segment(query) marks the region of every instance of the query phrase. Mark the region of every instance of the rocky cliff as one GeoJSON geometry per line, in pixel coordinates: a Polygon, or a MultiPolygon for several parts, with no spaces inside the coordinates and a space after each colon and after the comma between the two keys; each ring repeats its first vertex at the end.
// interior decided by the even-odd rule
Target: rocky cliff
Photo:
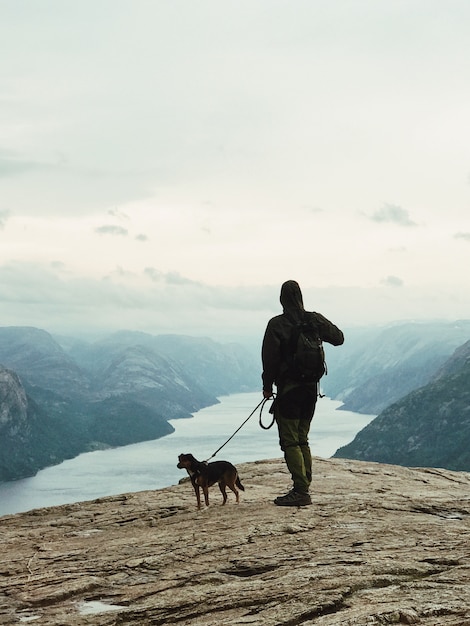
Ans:
{"type": "Polygon", "coordinates": [[[36,403],[29,398],[17,374],[5,368],[0,367],[0,480],[13,480],[17,478],[34,474],[38,468],[62,460],[67,455],[79,454],[80,447],[71,432],[66,433],[63,424],[56,422],[48,413],[43,413],[36,403]]]}
{"type": "Polygon", "coordinates": [[[336,452],[335,457],[352,458],[362,460],[383,462],[414,466],[437,466],[455,470],[470,471],[470,341],[458,348],[454,354],[436,373],[430,383],[412,392],[389,407],[357,434],[353,441],[336,452]]]}
{"type": "Polygon", "coordinates": [[[262,626],[335,625],[361,626],[396,623],[435,626],[462,626],[470,624],[470,474],[440,470],[407,468],[345,460],[315,458],[314,467],[313,505],[302,509],[275,507],[271,500],[290,487],[283,461],[277,460],[241,465],[238,469],[246,489],[237,506],[231,493],[227,505],[222,507],[219,489],[211,489],[211,505],[197,512],[191,485],[186,483],[161,490],[129,494],[2,517],[2,553],[0,557],[0,624],[38,623],[45,626],[128,625],[262,626]]]}

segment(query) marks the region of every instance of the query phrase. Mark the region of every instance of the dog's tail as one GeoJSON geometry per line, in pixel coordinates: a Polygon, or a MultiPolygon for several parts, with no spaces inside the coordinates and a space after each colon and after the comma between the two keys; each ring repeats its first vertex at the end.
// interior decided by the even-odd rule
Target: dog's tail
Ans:
{"type": "Polygon", "coordinates": [[[236,486],[243,491],[245,491],[245,489],[238,476],[237,477],[236,482],[236,486]]]}

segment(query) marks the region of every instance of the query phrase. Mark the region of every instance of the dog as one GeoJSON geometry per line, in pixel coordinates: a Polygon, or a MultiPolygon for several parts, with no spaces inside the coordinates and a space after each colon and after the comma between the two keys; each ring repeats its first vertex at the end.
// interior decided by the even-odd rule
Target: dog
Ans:
{"type": "Polygon", "coordinates": [[[177,467],[180,469],[185,469],[189,475],[196,494],[197,504],[197,509],[201,508],[200,488],[204,495],[205,505],[209,507],[209,488],[217,482],[223,497],[223,506],[227,501],[226,486],[234,492],[237,504],[239,501],[239,489],[243,491],[246,490],[240,481],[236,467],[227,461],[217,461],[209,463],[199,461],[191,454],[179,454],[177,467]]]}

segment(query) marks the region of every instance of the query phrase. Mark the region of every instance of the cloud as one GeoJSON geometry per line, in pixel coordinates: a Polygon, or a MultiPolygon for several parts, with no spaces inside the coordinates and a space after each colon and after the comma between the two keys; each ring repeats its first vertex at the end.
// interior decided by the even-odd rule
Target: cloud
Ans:
{"type": "Polygon", "coordinates": [[[408,211],[397,205],[389,204],[385,204],[382,208],[375,211],[370,217],[371,220],[381,223],[394,223],[401,226],[416,226],[417,224],[410,217],[408,211]]]}
{"type": "Polygon", "coordinates": [[[7,210],[4,210],[0,211],[0,228],[4,228],[7,221],[10,215],[10,212],[7,210]]]}
{"type": "Polygon", "coordinates": [[[190,279],[183,276],[178,272],[174,271],[172,272],[164,273],[152,267],[148,267],[144,269],[144,275],[150,278],[153,283],[157,283],[171,285],[180,285],[184,286],[190,285],[198,287],[202,287],[201,283],[190,279]]]}
{"type": "Polygon", "coordinates": [[[40,327],[50,332],[70,334],[79,333],[91,334],[112,332],[120,329],[141,330],[157,334],[168,333],[199,335],[228,340],[253,334],[260,337],[266,320],[274,313],[264,308],[267,301],[276,309],[278,305],[277,289],[270,289],[270,298],[264,298],[265,289],[215,287],[193,281],[175,272],[163,272],[155,268],[149,268],[139,276],[118,268],[112,273],[99,279],[78,277],[70,274],[60,263],[47,265],[19,263],[11,263],[0,267],[2,325],[19,325],[40,327]]]}
{"type": "Polygon", "coordinates": [[[51,167],[51,164],[42,163],[27,159],[14,152],[1,150],[0,153],[0,178],[5,178],[22,174],[33,171],[46,169],[51,167]]]}
{"type": "Polygon", "coordinates": [[[454,236],[455,239],[461,239],[465,241],[469,241],[470,243],[470,233],[468,232],[463,232],[459,233],[456,233],[454,236]]]}
{"type": "MultiPolygon", "coordinates": [[[[74,275],[68,268],[59,264],[9,263],[0,267],[0,305],[2,312],[2,325],[36,326],[52,333],[93,335],[104,334],[124,329],[160,334],[171,333],[210,337],[222,341],[241,340],[254,346],[260,346],[267,321],[281,312],[279,297],[280,285],[244,286],[215,286],[193,281],[175,272],[164,272],[157,268],[150,268],[138,274],[118,269],[105,277],[93,278],[74,275]]],[[[303,288],[305,306],[310,310],[317,310],[342,328],[383,324],[403,319],[422,318],[425,311],[428,318],[466,319],[470,305],[469,291],[453,290],[446,285],[440,288],[440,300],[436,302],[436,287],[408,287],[397,284],[398,278],[389,275],[379,288],[303,288]],[[398,285],[401,289],[389,289],[398,285]]]]}
{"type": "Polygon", "coordinates": [[[149,267],[144,269],[144,274],[149,277],[151,281],[155,282],[159,282],[163,279],[163,275],[162,272],[151,267],[149,267]]]}
{"type": "Polygon", "coordinates": [[[95,232],[100,235],[124,236],[128,236],[128,230],[120,226],[112,225],[105,225],[95,229],[95,232]]]}
{"type": "MultiPolygon", "coordinates": [[[[128,326],[223,329],[225,325],[250,327],[253,319],[279,310],[278,284],[292,277],[317,289],[311,292],[313,307],[331,304],[332,319],[348,316],[375,318],[380,303],[362,302],[360,287],[375,285],[387,302],[385,316],[412,312],[413,288],[427,287],[436,299],[421,310],[454,311],[450,288],[462,300],[470,290],[470,279],[465,268],[468,186],[456,184],[456,172],[466,172],[470,129],[468,118],[469,83],[465,79],[470,57],[467,28],[470,4],[461,2],[457,11],[435,0],[410,12],[407,2],[385,3],[367,0],[356,3],[283,2],[223,3],[207,0],[183,3],[143,0],[139,3],[47,0],[47,11],[39,3],[4,0],[0,30],[2,43],[0,105],[0,208],[12,211],[0,214],[0,266],[18,260],[33,264],[63,262],[38,312],[48,312],[42,319],[70,325],[100,301],[96,319],[128,326]],[[51,308],[57,290],[67,295],[73,275],[84,305],[60,301],[57,315],[51,308]],[[357,304],[346,299],[346,286],[354,286],[357,304]],[[406,286],[389,277],[389,273],[406,277],[406,286]],[[412,212],[390,203],[394,199],[412,212]]],[[[28,298],[40,298],[41,280],[32,272],[28,298]]],[[[23,301],[8,319],[29,313],[23,301]]]]}
{"type": "Polygon", "coordinates": [[[201,284],[185,277],[178,272],[168,272],[165,276],[166,283],[170,285],[193,285],[197,286],[201,284]]]}
{"type": "Polygon", "coordinates": [[[127,214],[115,208],[114,209],[110,209],[108,212],[109,215],[118,219],[124,220],[128,220],[131,218],[127,214]]]}
{"type": "Polygon", "coordinates": [[[389,275],[381,281],[381,284],[385,286],[394,287],[402,287],[404,284],[403,280],[398,277],[391,275],[389,275]]]}
{"type": "Polygon", "coordinates": [[[316,214],[324,212],[322,211],[324,210],[320,207],[312,205],[305,205],[301,207],[303,209],[310,213],[316,214]]]}
{"type": "MultiPolygon", "coordinates": [[[[262,1],[241,8],[233,4],[223,8],[212,0],[186,6],[183,24],[176,3],[142,1],[139,9],[126,2],[98,3],[87,0],[66,7],[61,0],[48,0],[49,11],[38,11],[32,2],[22,11],[10,0],[0,23],[4,55],[0,62],[7,79],[1,111],[9,146],[23,149],[26,157],[8,165],[19,172],[66,149],[68,167],[28,181],[30,194],[13,187],[7,191],[25,210],[62,214],[64,206],[82,214],[148,196],[158,187],[163,197],[179,202],[198,202],[205,197],[251,210],[256,206],[323,206],[351,204],[373,207],[371,200],[394,182],[403,193],[417,188],[415,171],[425,171],[427,193],[434,196],[432,183],[442,188],[445,179],[429,173],[426,165],[437,153],[454,173],[456,163],[447,157],[435,135],[435,111],[441,121],[438,139],[457,136],[441,120],[460,122],[466,99],[459,81],[450,43],[457,46],[466,20],[442,7],[434,7],[449,25],[450,41],[443,35],[437,48],[434,27],[440,20],[418,10],[412,15],[401,2],[395,9],[372,1],[358,3],[354,10],[334,1],[320,12],[316,3],[302,0],[295,5],[262,1]],[[420,23],[420,51],[430,46],[431,54],[416,55],[413,25],[420,23]],[[410,25],[405,36],[395,36],[402,22],[410,25]],[[422,78],[417,89],[409,74],[414,72],[422,78]],[[431,126],[427,142],[415,140],[428,131],[427,124],[431,126]],[[64,66],[68,68],[70,80],[63,81],[64,66]],[[434,95],[438,84],[444,101],[434,95]],[[399,149],[400,163],[393,158],[399,149]],[[447,114],[446,102],[454,114],[447,114]]],[[[460,45],[458,58],[465,68],[467,47],[460,45]]],[[[467,146],[467,138],[462,131],[458,140],[467,146]]]]}

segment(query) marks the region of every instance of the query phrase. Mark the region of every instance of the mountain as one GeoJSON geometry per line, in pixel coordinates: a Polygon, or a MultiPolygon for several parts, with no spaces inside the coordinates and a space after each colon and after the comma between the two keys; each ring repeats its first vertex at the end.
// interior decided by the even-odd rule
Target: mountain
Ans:
{"type": "Polygon", "coordinates": [[[11,480],[35,474],[39,468],[55,463],[79,453],[83,448],[85,441],[80,439],[75,429],[68,428],[64,420],[57,420],[53,412],[46,411],[40,407],[27,394],[17,374],[0,366],[0,480],[11,480]]]}
{"type": "Polygon", "coordinates": [[[462,320],[454,322],[410,322],[397,324],[384,328],[367,328],[351,329],[345,332],[345,342],[343,346],[332,348],[326,344],[327,363],[331,374],[322,378],[323,391],[329,396],[343,402],[343,409],[368,414],[377,414],[410,392],[428,383],[437,371],[447,360],[458,346],[466,342],[470,336],[470,320],[462,320]]]}
{"type": "Polygon", "coordinates": [[[239,393],[261,389],[261,360],[254,360],[248,352],[241,346],[235,343],[221,345],[208,338],[198,338],[179,335],[158,335],[153,340],[155,349],[164,354],[185,363],[185,369],[199,385],[217,395],[229,395],[235,387],[239,393]]]}
{"type": "Polygon", "coordinates": [[[82,397],[89,392],[90,378],[64,351],[48,332],[34,327],[0,327],[0,364],[16,372],[31,385],[50,390],[68,397],[72,396],[76,398],[82,397]]]}
{"type": "Polygon", "coordinates": [[[3,377],[2,414],[6,417],[0,421],[0,480],[10,480],[34,474],[37,470],[88,450],[158,438],[175,431],[168,420],[187,417],[204,407],[217,403],[217,396],[258,388],[259,370],[252,358],[241,348],[231,345],[225,346],[209,340],[175,336],[159,338],[143,333],[122,332],[92,343],[66,338],[54,338],[44,330],[30,327],[0,327],[0,373],[3,377]]]}
{"type": "Polygon", "coordinates": [[[175,430],[157,411],[142,404],[118,396],[99,401],[79,400],[72,394],[67,398],[52,391],[28,384],[24,386],[16,373],[0,366],[0,480],[13,480],[33,475],[40,469],[93,449],[127,444],[163,436],[175,430]]]}
{"type": "Polygon", "coordinates": [[[83,368],[92,373],[93,377],[104,375],[105,370],[122,354],[131,350],[139,350],[150,358],[153,354],[161,363],[164,359],[167,367],[180,368],[180,377],[187,379],[185,384],[195,385],[199,388],[215,396],[254,390],[260,388],[260,363],[245,349],[236,343],[220,344],[209,338],[180,335],[152,335],[147,333],[131,331],[121,331],[108,336],[92,344],[70,343],[66,349],[67,353],[83,368]]]}
{"type": "Polygon", "coordinates": [[[438,370],[428,384],[410,393],[386,409],[357,435],[351,443],[339,449],[334,456],[338,457],[410,466],[422,466],[441,467],[453,470],[470,471],[470,340],[455,351],[454,355],[438,370]]]}

